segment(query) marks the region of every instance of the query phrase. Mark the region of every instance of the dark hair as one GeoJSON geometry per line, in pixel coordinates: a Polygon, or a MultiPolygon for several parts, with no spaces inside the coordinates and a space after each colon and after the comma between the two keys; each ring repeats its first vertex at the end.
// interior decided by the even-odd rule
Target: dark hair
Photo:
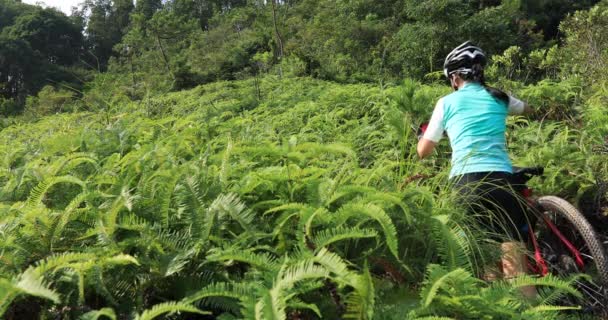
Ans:
{"type": "Polygon", "coordinates": [[[472,72],[468,73],[457,73],[461,78],[466,81],[478,82],[496,99],[503,102],[508,105],[509,101],[509,96],[504,92],[498,89],[488,86],[485,82],[483,66],[479,63],[472,64],[472,72]]]}

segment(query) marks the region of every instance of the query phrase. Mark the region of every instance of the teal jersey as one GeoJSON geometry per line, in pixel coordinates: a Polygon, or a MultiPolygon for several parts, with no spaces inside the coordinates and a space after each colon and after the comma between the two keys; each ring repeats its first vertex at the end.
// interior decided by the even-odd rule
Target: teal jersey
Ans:
{"type": "Polygon", "coordinates": [[[509,113],[523,113],[523,102],[510,96],[508,104],[495,98],[481,85],[477,83],[468,83],[460,89],[440,99],[436,106],[424,137],[437,143],[445,130],[450,140],[452,151],[452,167],[450,173],[450,177],[456,176],[467,173],[482,172],[505,172],[512,173],[512,164],[507,152],[505,135],[506,127],[506,118],[509,113]]]}

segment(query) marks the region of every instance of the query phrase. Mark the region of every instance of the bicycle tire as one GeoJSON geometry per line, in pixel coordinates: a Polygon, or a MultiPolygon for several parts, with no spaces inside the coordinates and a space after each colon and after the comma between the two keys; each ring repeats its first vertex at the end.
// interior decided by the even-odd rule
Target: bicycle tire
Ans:
{"type": "Polygon", "coordinates": [[[565,200],[555,196],[543,196],[537,199],[538,204],[542,210],[556,213],[567,220],[576,230],[580,235],[587,246],[589,253],[592,257],[597,270],[599,282],[604,285],[608,285],[608,258],[602,244],[593,228],[581,213],[571,204],[565,200]]]}

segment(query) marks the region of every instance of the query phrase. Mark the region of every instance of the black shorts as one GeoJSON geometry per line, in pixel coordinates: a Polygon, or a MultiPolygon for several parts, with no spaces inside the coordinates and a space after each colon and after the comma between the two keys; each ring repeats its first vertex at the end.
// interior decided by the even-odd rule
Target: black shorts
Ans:
{"type": "Polygon", "coordinates": [[[513,185],[512,173],[502,172],[479,172],[477,173],[468,173],[453,178],[452,181],[462,200],[468,211],[475,215],[478,222],[487,230],[495,234],[497,239],[505,236],[509,236],[513,239],[520,240],[524,240],[528,224],[526,203],[513,189],[518,187],[513,185]]]}

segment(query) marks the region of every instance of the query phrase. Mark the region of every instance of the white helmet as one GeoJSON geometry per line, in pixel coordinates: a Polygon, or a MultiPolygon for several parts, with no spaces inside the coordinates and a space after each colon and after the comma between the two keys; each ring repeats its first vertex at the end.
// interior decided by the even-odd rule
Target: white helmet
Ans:
{"type": "Polygon", "coordinates": [[[484,53],[480,48],[476,46],[470,41],[466,41],[451,51],[447,56],[444,63],[444,75],[447,77],[453,73],[457,72],[465,74],[473,72],[472,67],[476,62],[484,66],[486,62],[486,57],[484,53]]]}

